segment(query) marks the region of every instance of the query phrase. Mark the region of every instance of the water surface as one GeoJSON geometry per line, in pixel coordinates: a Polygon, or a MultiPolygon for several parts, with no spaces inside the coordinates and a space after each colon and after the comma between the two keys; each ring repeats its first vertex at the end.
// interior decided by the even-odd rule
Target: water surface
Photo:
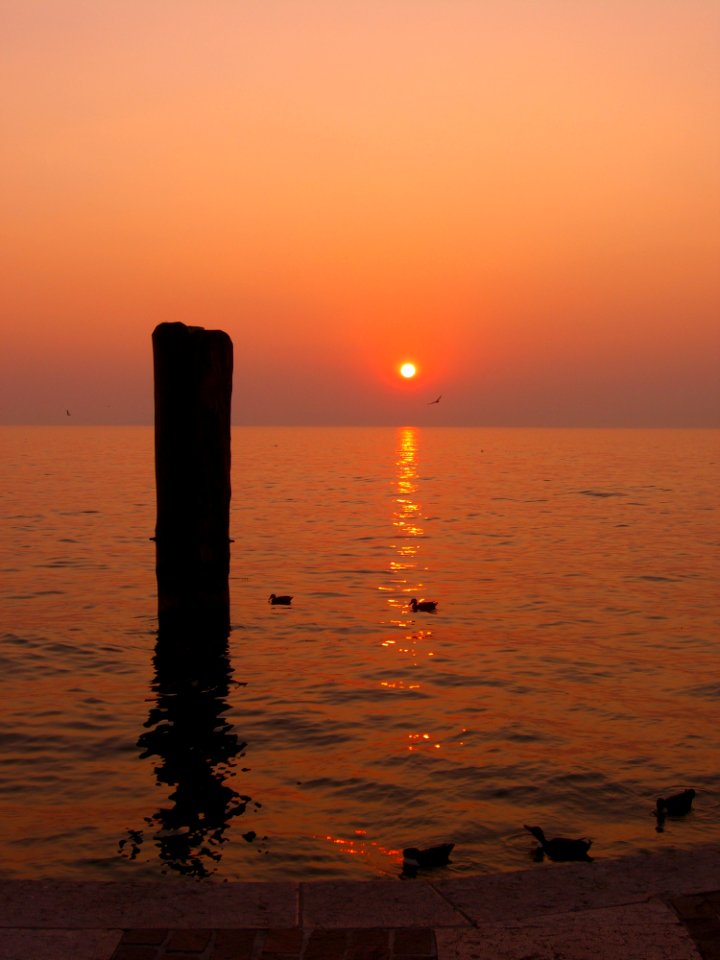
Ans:
{"type": "Polygon", "coordinates": [[[120,879],[176,873],[234,880],[398,876],[400,848],[452,839],[457,845],[451,874],[518,869],[532,864],[533,843],[522,824],[538,823],[549,832],[592,836],[598,858],[720,840],[718,473],[718,431],[613,431],[380,428],[237,428],[233,430],[232,630],[226,650],[185,658],[156,647],[152,428],[3,428],[0,671],[3,711],[0,740],[3,876],[120,879]],[[652,812],[655,797],[687,786],[698,790],[695,813],[658,833],[652,812]],[[413,596],[440,600],[437,614],[412,614],[406,602],[413,596]],[[294,594],[290,609],[268,606],[270,592],[294,594]]]}

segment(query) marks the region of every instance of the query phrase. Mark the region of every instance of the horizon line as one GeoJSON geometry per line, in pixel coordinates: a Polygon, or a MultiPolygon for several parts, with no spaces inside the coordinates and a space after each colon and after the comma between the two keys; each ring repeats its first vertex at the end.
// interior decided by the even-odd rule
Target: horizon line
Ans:
{"type": "MultiPolygon", "coordinates": [[[[590,424],[484,423],[461,424],[455,423],[442,423],[426,424],[404,422],[392,423],[288,423],[279,422],[265,423],[243,423],[231,422],[231,427],[258,429],[268,428],[287,429],[299,428],[338,429],[387,429],[404,428],[427,429],[553,430],[720,430],[720,424],[699,424],[695,423],[681,424],[590,424]]],[[[0,428],[16,428],[35,427],[39,428],[62,427],[85,427],[154,428],[155,424],[147,421],[111,422],[76,421],[69,422],[59,420],[39,422],[0,422],[0,428]]]]}

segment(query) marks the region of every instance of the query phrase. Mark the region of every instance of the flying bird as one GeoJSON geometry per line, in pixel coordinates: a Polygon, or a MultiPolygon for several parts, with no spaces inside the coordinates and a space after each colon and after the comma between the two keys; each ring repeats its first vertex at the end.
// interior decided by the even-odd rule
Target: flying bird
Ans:
{"type": "Polygon", "coordinates": [[[438,404],[440,401],[443,395],[439,395],[435,400],[428,402],[428,405],[438,404]]]}
{"type": "Polygon", "coordinates": [[[67,408],[66,410],[66,414],[68,417],[71,416],[70,412],[67,408]]]}
{"type": "Polygon", "coordinates": [[[272,605],[291,605],[293,597],[289,595],[277,595],[273,593],[269,596],[268,602],[272,605]]]}
{"type": "Polygon", "coordinates": [[[587,854],[593,842],[585,838],[573,839],[560,837],[547,840],[541,827],[524,825],[525,829],[529,831],[538,841],[542,852],[555,862],[572,861],[589,861],[593,859],[587,854]]]}

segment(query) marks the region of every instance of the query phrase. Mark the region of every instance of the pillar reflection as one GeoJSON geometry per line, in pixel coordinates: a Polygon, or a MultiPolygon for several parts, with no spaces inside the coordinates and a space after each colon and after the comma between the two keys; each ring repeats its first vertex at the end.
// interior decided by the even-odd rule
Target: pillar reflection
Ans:
{"type": "MultiPolygon", "coordinates": [[[[208,876],[216,870],[231,821],[246,810],[251,798],[236,791],[231,785],[236,759],[243,756],[246,745],[237,735],[225,715],[229,709],[227,697],[234,683],[226,642],[181,646],[162,637],[158,639],[154,658],[155,676],[153,687],[155,701],[137,743],[141,759],[154,758],[157,785],[170,789],[167,804],[145,819],[145,828],[131,831],[120,843],[121,853],[130,859],[137,859],[145,839],[152,839],[163,867],[178,873],[199,878],[208,876]]],[[[248,842],[255,838],[251,831],[243,836],[248,842]]]]}

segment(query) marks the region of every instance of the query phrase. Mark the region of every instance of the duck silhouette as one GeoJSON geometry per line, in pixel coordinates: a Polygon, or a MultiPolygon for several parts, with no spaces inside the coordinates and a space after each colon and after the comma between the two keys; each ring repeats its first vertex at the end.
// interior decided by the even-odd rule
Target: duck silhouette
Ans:
{"type": "Polygon", "coordinates": [[[273,593],[269,596],[268,602],[272,605],[290,605],[292,601],[293,597],[289,595],[277,595],[273,593]]]}
{"type": "Polygon", "coordinates": [[[438,604],[438,601],[424,600],[419,601],[415,598],[413,598],[408,602],[413,612],[421,611],[426,612],[435,612],[438,604]]]}
{"type": "Polygon", "coordinates": [[[664,819],[665,816],[677,817],[687,815],[691,810],[692,806],[692,802],[696,794],[695,790],[691,788],[666,798],[658,798],[656,802],[656,816],[660,819],[664,819]]]}
{"type": "Polygon", "coordinates": [[[579,861],[589,861],[593,859],[587,854],[593,842],[585,838],[574,839],[559,837],[548,840],[540,827],[524,825],[525,829],[531,833],[539,842],[541,852],[554,862],[579,861]]]}
{"type": "Polygon", "coordinates": [[[446,843],[424,849],[414,848],[407,848],[403,850],[403,873],[407,876],[415,876],[419,870],[432,869],[438,867],[446,866],[449,862],[449,857],[454,847],[454,843],[446,843]]]}

